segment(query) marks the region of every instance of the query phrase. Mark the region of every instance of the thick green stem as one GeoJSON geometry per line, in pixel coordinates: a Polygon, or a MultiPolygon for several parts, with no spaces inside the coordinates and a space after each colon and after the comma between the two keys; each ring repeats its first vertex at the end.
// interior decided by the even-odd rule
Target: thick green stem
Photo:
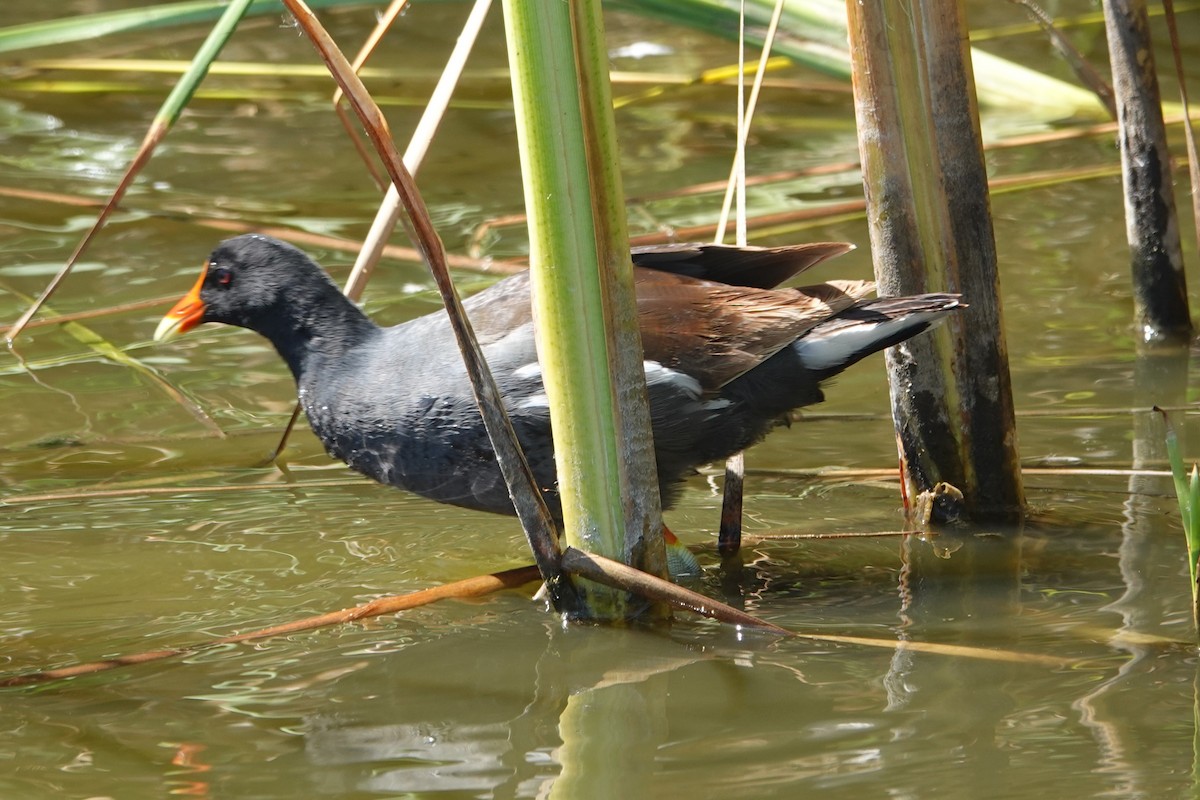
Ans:
{"type": "MultiPolygon", "coordinates": [[[[628,516],[623,503],[622,485],[654,474],[644,464],[652,455],[643,385],[619,387],[619,375],[634,369],[641,384],[641,361],[611,105],[597,0],[546,3],[535,0],[505,0],[504,9],[531,242],[530,251],[538,348],[552,420],[566,541],[573,546],[619,560],[639,557],[658,541],[654,570],[664,570],[656,500],[631,501],[628,516]],[[633,417],[622,417],[617,396],[634,407],[633,417]],[[629,427],[639,411],[646,418],[640,433],[629,427]],[[615,321],[616,332],[610,335],[606,320],[615,321]],[[625,528],[630,527],[632,542],[625,543],[625,528]]],[[[626,595],[590,585],[586,588],[591,613],[598,618],[618,619],[626,615],[626,595]]]]}

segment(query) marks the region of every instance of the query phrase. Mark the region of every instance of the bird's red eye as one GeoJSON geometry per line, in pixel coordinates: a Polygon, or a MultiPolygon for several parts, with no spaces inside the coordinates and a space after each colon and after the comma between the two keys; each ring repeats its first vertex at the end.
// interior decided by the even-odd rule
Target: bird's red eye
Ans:
{"type": "Polygon", "coordinates": [[[215,268],[213,271],[213,276],[217,284],[224,287],[229,286],[232,282],[233,277],[231,271],[225,268],[215,268]]]}

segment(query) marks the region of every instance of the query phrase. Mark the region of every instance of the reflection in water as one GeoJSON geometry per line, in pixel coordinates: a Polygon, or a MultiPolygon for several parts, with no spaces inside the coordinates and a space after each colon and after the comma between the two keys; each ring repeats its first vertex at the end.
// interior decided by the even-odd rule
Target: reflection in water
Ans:
{"type": "MultiPolygon", "coordinates": [[[[1020,539],[822,541],[761,544],[721,570],[711,543],[717,511],[701,480],[690,482],[670,522],[709,568],[700,588],[794,630],[916,642],[987,646],[1065,659],[1068,669],[812,641],[763,642],[686,618],[655,630],[561,628],[519,593],[437,606],[363,624],[237,646],[51,686],[0,693],[0,798],[162,797],[174,791],[237,798],[581,795],[594,787],[614,796],[737,799],[1191,797],[1195,647],[1132,643],[1135,633],[1190,639],[1176,509],[1163,484],[1068,474],[1028,481],[1035,515],[1020,539]]],[[[185,644],[527,562],[522,536],[513,522],[436,506],[366,482],[331,462],[306,430],[292,439],[289,474],[258,466],[293,407],[296,389],[269,348],[233,332],[205,331],[171,349],[144,346],[162,309],[98,316],[87,327],[153,365],[216,417],[230,437],[217,442],[146,380],[99,357],[54,324],[28,330],[18,347],[36,378],[0,350],[0,500],[55,491],[60,499],[0,505],[0,667],[25,670],[185,644]],[[71,493],[114,488],[134,493],[74,498],[71,493]]],[[[53,304],[63,313],[154,299],[187,280],[221,234],[195,223],[212,217],[362,238],[379,196],[328,109],[325,80],[212,76],[208,85],[234,93],[195,102],[53,304]]],[[[1128,467],[1129,409],[1146,375],[1129,339],[1128,268],[1117,178],[1057,183],[993,196],[1018,412],[1024,455],[1047,463],[1128,467]]],[[[92,222],[94,210],[7,191],[29,189],[87,198],[103,196],[154,114],[158,95],[39,93],[22,74],[0,87],[0,318],[12,320],[37,292],[92,222]]],[[[618,111],[627,192],[653,196],[630,211],[639,232],[711,221],[716,194],[676,191],[728,176],[732,88],[695,84],[652,92],[618,111]]],[[[470,96],[450,110],[421,183],[446,246],[463,253],[487,217],[519,213],[522,197],[508,104],[503,38],[490,36],[473,56],[470,96]]],[[[754,464],[764,468],[889,467],[895,452],[880,358],[828,388],[831,413],[810,417],[755,448],[754,464]]],[[[848,94],[795,92],[803,72],[782,72],[764,95],[748,166],[756,175],[858,159],[848,94]]],[[[748,529],[787,527],[809,532],[891,530],[901,520],[894,488],[758,477],[747,482],[748,529]]],[[[396,46],[374,54],[379,66],[418,76],[438,69],[466,10],[458,3],[415,4],[396,46]]],[[[686,75],[733,59],[729,43],[645,18],[611,14],[611,44],[665,40],[675,50],[654,68],[686,75]]],[[[1045,147],[1010,147],[988,153],[997,176],[1116,163],[1108,139],[1071,138],[1045,147]]],[[[390,263],[376,273],[367,302],[392,322],[430,310],[429,279],[420,265],[390,263]]],[[[845,171],[754,189],[751,206],[791,211],[859,196],[860,175],[845,171]]],[[[311,45],[270,19],[229,42],[229,60],[314,64],[311,45]]],[[[116,34],[102,47],[177,60],[202,29],[116,34]]],[[[868,242],[865,221],[845,218],[800,232],[761,233],[757,245],[821,239],[868,242]]],[[[374,22],[374,7],[330,12],[343,42],[360,41],[374,22]]],[[[524,227],[491,226],[483,254],[525,254],[524,227]]],[[[55,16],[58,3],[4,0],[3,25],[55,16]]],[[[865,246],[813,280],[869,276],[865,246]]],[[[1135,418],[1135,460],[1153,459],[1159,436],[1143,414],[1135,418]]],[[[1036,62],[1045,48],[1034,36],[999,42],[1036,62]]],[[[415,121],[408,105],[387,109],[398,137],[415,121]]],[[[972,11],[998,22],[1012,9],[972,0],[972,11]]],[[[130,6],[125,0],[74,0],[73,7],[130,6]]],[[[345,254],[313,253],[348,268],[345,254]]],[[[75,45],[44,54],[79,56],[75,45]]]]}
{"type": "MultiPolygon", "coordinates": [[[[902,643],[896,650],[885,680],[888,712],[907,712],[910,722],[907,735],[923,739],[944,738],[942,790],[952,797],[982,797],[1002,779],[1010,761],[1003,743],[1003,727],[1016,706],[1009,685],[1020,679],[1020,670],[1011,664],[971,659],[960,660],[906,650],[902,643]]],[[[902,575],[901,640],[934,641],[986,648],[1013,638],[1012,623],[1019,609],[1021,532],[986,533],[943,530],[931,539],[913,536],[905,539],[906,562],[902,575]]]]}
{"type": "MultiPolygon", "coordinates": [[[[244,788],[271,773],[290,796],[445,792],[473,796],[581,796],[577,780],[612,790],[607,796],[787,798],[818,789],[826,797],[864,797],[886,783],[900,797],[925,797],[934,783],[949,796],[989,797],[993,785],[1015,786],[1013,796],[1032,796],[1063,785],[1061,769],[1047,751],[1092,770],[1103,751],[1070,706],[1116,673],[1108,647],[1088,641],[1103,591],[1048,593],[1047,565],[1070,561],[1070,550],[1048,561],[1055,542],[1034,531],[1035,559],[1023,558],[1020,585],[1015,575],[1017,539],[967,535],[956,548],[909,542],[907,596],[898,610],[894,583],[829,581],[804,561],[819,562],[842,544],[821,542],[761,555],[745,587],[765,617],[793,628],[1020,650],[1090,659],[1070,670],[838,644],[745,639],[710,623],[679,621],[670,629],[560,628],[515,592],[478,602],[451,603],[371,623],[211,651],[186,663],[131,671],[4,698],[4,711],[25,723],[8,738],[27,759],[56,739],[48,722],[68,709],[79,730],[55,758],[67,764],[85,747],[95,753],[87,777],[111,768],[124,740],[203,744],[210,785],[232,780],[244,788]],[[256,754],[271,751],[270,769],[256,754]]],[[[1109,716],[1132,720],[1131,702],[1153,711],[1143,718],[1179,718],[1179,696],[1144,684],[1116,686],[1109,716]]],[[[1166,732],[1139,728],[1132,760],[1151,765],[1179,757],[1166,732]]],[[[168,540],[155,544],[216,563],[238,564],[255,553],[168,540]]],[[[322,581],[318,558],[306,553],[302,569],[280,572],[277,581],[310,588],[322,581]]],[[[1160,651],[1152,662],[1154,681],[1178,681],[1181,659],[1160,651]]],[[[20,653],[46,637],[33,616],[5,650],[20,653]]],[[[168,597],[147,611],[176,609],[167,626],[177,636],[198,624],[168,597]]],[[[340,579],[377,569],[379,581],[390,567],[351,559],[340,579]]],[[[1118,784],[1109,773],[1083,781],[1082,797],[1118,784]]],[[[878,561],[894,543],[876,542],[866,551],[851,550],[861,562],[878,561]]],[[[328,555],[345,557],[339,540],[310,537],[328,555]]],[[[214,629],[228,622],[232,608],[203,612],[214,629]]],[[[90,620],[102,619],[120,605],[89,606],[90,620]]],[[[299,539],[272,547],[304,550],[299,539]]],[[[146,624],[130,620],[132,641],[146,624]]],[[[81,589],[65,585],[60,597],[81,589]]]]}
{"type": "Polygon", "coordinates": [[[513,770],[505,762],[511,750],[508,723],[500,722],[484,725],[467,725],[431,722],[401,723],[373,726],[326,727],[329,721],[317,718],[305,736],[305,752],[316,766],[368,765],[367,776],[348,785],[343,784],[344,771],[317,771],[316,789],[324,794],[337,795],[347,791],[396,792],[458,791],[487,792],[510,781],[513,770]]]}
{"type": "MultiPolygon", "coordinates": [[[[511,656],[523,666],[515,676],[508,672],[519,665],[510,661],[483,679],[487,685],[464,694],[459,683],[422,680],[416,688],[402,677],[409,672],[400,664],[394,689],[378,699],[371,720],[321,712],[306,718],[303,735],[306,758],[317,767],[339,767],[314,771],[317,789],[332,795],[350,790],[394,792],[453,791],[559,797],[644,797],[655,770],[655,754],[667,737],[666,675],[708,657],[650,633],[599,628],[582,631],[545,628],[538,654],[536,637],[521,637],[529,649],[494,654],[498,666],[511,656]]],[[[457,636],[397,656],[405,662],[469,658],[475,645],[457,636]]]]}
{"type": "MultiPolygon", "coordinates": [[[[1160,679],[1154,673],[1159,646],[1139,641],[1140,637],[1159,637],[1181,592],[1186,588],[1186,562],[1183,538],[1163,531],[1164,511],[1174,510],[1172,478],[1138,473],[1129,478],[1129,495],[1125,502],[1119,557],[1124,593],[1106,609],[1121,614],[1122,624],[1109,641],[1112,647],[1131,655],[1118,672],[1076,702],[1081,721],[1094,733],[1098,747],[1098,769],[1114,778],[1114,790],[1126,796],[1146,796],[1148,783],[1136,755],[1139,730],[1156,723],[1144,700],[1136,700],[1136,707],[1129,707],[1130,689],[1144,683],[1149,690],[1160,679]]],[[[1164,427],[1152,407],[1176,408],[1185,401],[1189,355],[1187,346],[1141,347],[1135,362],[1135,411],[1133,418],[1132,467],[1137,470],[1161,469],[1167,460],[1164,427]]],[[[1153,695],[1152,691],[1136,690],[1136,696],[1153,695]]]]}

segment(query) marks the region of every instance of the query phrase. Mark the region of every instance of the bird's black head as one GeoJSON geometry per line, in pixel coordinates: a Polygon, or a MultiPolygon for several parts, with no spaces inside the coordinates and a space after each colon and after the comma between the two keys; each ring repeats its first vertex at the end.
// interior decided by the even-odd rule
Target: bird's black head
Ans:
{"type": "Polygon", "coordinates": [[[155,341],[167,340],[206,322],[217,322],[248,328],[264,334],[281,322],[281,316],[291,315],[306,305],[307,295],[337,293],[336,287],[319,267],[302,251],[284,242],[258,234],[247,234],[224,241],[212,252],[197,283],[164,317],[155,333],[155,341]]]}

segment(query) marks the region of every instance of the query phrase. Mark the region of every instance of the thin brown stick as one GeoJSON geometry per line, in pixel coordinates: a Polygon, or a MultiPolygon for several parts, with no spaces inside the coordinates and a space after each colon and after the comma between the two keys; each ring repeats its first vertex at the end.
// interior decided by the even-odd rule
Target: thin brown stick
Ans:
{"type": "Polygon", "coordinates": [[[666,602],[725,623],[754,629],[781,636],[793,636],[791,631],[757,618],[710,598],[616,561],[594,554],[584,552],[569,546],[563,552],[562,561],[563,568],[569,572],[591,580],[653,600],[666,602]]]}
{"type": "Polygon", "coordinates": [[[1057,51],[1071,67],[1082,84],[1094,92],[1104,105],[1112,119],[1117,119],[1117,113],[1113,89],[1094,67],[1088,62],[1086,58],[1056,26],[1054,20],[1039,6],[1030,0],[1009,0],[1013,3],[1022,6],[1048,37],[1057,51]]]}
{"type": "Polygon", "coordinates": [[[282,453],[287,445],[298,421],[302,410],[301,404],[298,401],[294,406],[291,414],[278,441],[269,455],[260,466],[266,466],[274,463],[282,453]]]}
{"type": "Polygon", "coordinates": [[[450,278],[445,249],[434,227],[424,200],[394,143],[383,114],[332,39],[303,0],[284,0],[285,4],[329,68],[331,74],[343,89],[383,162],[407,213],[405,226],[410,238],[418,247],[432,274],[443,301],[494,451],[535,560],[541,571],[556,610],[575,615],[583,612],[581,599],[565,574],[561,571],[557,529],[507,416],[500,393],[471,327],[456,288],[450,278]]]}
{"type": "MultiPolygon", "coordinates": [[[[263,483],[213,486],[199,485],[173,486],[145,485],[138,481],[133,486],[95,487],[74,491],[11,495],[0,498],[0,508],[8,506],[23,506],[70,500],[77,501],[119,497],[164,496],[190,494],[292,489],[299,487],[308,488],[327,488],[364,485],[365,479],[350,478],[346,479],[319,479],[285,483],[263,483]]],[[[893,481],[898,477],[895,467],[888,469],[853,469],[831,468],[803,469],[754,469],[749,471],[750,476],[761,477],[766,476],[798,480],[862,482],[893,481]]],[[[1128,477],[1132,476],[1155,477],[1170,477],[1170,470],[1149,470],[1145,469],[1066,467],[1061,468],[1031,467],[1022,470],[1023,475],[1034,477],[1128,477]]]]}
{"type": "MultiPolygon", "coordinates": [[[[361,242],[319,234],[315,234],[277,226],[255,224],[223,219],[198,219],[190,221],[202,226],[235,234],[251,232],[261,233],[299,245],[329,248],[349,253],[357,253],[361,246],[361,242]]],[[[523,266],[509,266],[504,263],[449,253],[445,253],[445,262],[449,268],[459,268],[488,273],[510,274],[523,270],[523,266]]],[[[424,259],[421,251],[415,248],[390,245],[382,250],[385,256],[399,260],[422,263],[424,259]]]]}
{"type": "Polygon", "coordinates": [[[158,144],[170,129],[167,123],[156,120],[144,137],[137,153],[125,172],[113,193],[103,206],[97,218],[64,264],[41,293],[11,327],[7,329],[5,337],[10,346],[25,326],[54,293],[69,274],[78,260],[118,206],[123,196],[143,167],[149,160],[158,144]]]}
{"type": "MultiPolygon", "coordinates": [[[[989,189],[994,192],[1035,189],[1053,183],[1107,178],[1119,173],[1119,167],[1105,164],[1066,170],[1047,170],[994,178],[989,181],[989,189]]],[[[749,226],[756,229],[773,229],[783,226],[861,216],[865,210],[865,201],[849,201],[820,207],[748,218],[749,226]]],[[[1015,137],[991,143],[984,150],[989,151],[1107,135],[1116,130],[1116,123],[1102,123],[1084,127],[1015,137]]],[[[467,248],[468,255],[478,258],[489,235],[498,229],[526,224],[525,214],[509,214],[486,219],[473,229],[467,248]]],[[[716,229],[715,224],[681,228],[669,226],[669,230],[639,235],[631,238],[631,244],[651,244],[709,238],[716,229]]],[[[785,171],[748,178],[747,185],[770,185],[812,175],[837,174],[858,168],[858,162],[844,162],[805,170],[785,171]]],[[[629,199],[630,207],[654,201],[723,191],[726,181],[712,181],[629,199]]],[[[524,261],[519,259],[491,262],[512,269],[524,269],[524,261]]],[[[1177,124],[1186,120],[1181,114],[1167,119],[1167,124],[1177,124]]]]}
{"type": "MultiPolygon", "coordinates": [[[[309,631],[414,609],[440,600],[477,598],[506,589],[515,589],[537,580],[540,575],[537,567],[531,565],[475,577],[405,594],[382,597],[360,605],[191,645],[137,653],[63,667],[0,677],[0,688],[17,688],[100,673],[123,667],[138,665],[201,652],[220,646],[309,631]]],[[[579,575],[646,596],[674,603],[685,609],[729,623],[787,637],[896,650],[900,649],[942,655],[1059,667],[1070,665],[1068,660],[1053,657],[1004,650],[924,642],[911,642],[842,635],[797,633],[766,622],[622,564],[568,548],[562,561],[579,575]]]]}
{"type": "MultiPolygon", "coordinates": [[[[379,172],[368,144],[362,140],[347,108],[342,105],[343,91],[340,86],[335,89],[332,98],[332,105],[348,136],[378,188],[382,191],[387,189],[389,183],[384,175],[379,172]]],[[[352,69],[361,76],[361,70],[395,20],[400,17],[410,0],[392,0],[387,10],[377,18],[376,25],[352,61],[352,69]]]]}
{"type": "MultiPolygon", "coordinates": [[[[1150,409],[1143,407],[1097,407],[1093,406],[1081,407],[1058,406],[1054,407],[1017,410],[1018,417],[1039,418],[1072,418],[1125,416],[1147,413],[1150,409]]],[[[793,421],[800,422],[828,421],[840,422],[891,421],[890,414],[875,413],[813,412],[805,411],[794,415],[793,421]]],[[[1161,406],[1164,410],[1184,414],[1200,414],[1200,409],[1193,405],[1161,406]]]]}
{"type": "MultiPolygon", "coordinates": [[[[177,299],[177,295],[171,295],[126,303],[99,309],[91,309],[75,312],[58,314],[33,320],[26,324],[25,329],[29,329],[66,323],[144,310],[165,305],[177,299]]],[[[0,327],[9,327],[7,323],[0,322],[0,327]]]]}
{"type": "MultiPolygon", "coordinates": [[[[1118,126],[1114,121],[1011,137],[990,142],[984,148],[986,152],[1110,135],[1116,131],[1118,126]]],[[[856,160],[822,165],[795,170],[786,170],[746,177],[746,186],[771,185],[792,181],[807,177],[842,174],[860,169],[862,165],[856,160]]],[[[723,180],[699,183],[630,198],[629,205],[634,206],[639,204],[724,191],[728,181],[723,180]]],[[[467,253],[477,256],[483,242],[493,229],[526,224],[525,214],[510,214],[487,219],[473,230],[467,253]]],[[[1038,184],[1056,174],[1051,172],[1039,172],[993,179],[989,185],[993,189],[1020,185],[1023,180],[1038,184]]],[[[1188,118],[1181,114],[1168,117],[1165,121],[1168,125],[1188,123],[1188,118]]],[[[1057,173],[1069,177],[1072,173],[1080,179],[1102,176],[1073,170],[1069,173],[1057,173]]],[[[842,213],[841,209],[835,209],[836,213],[842,213]]]]}
{"type": "Polygon", "coordinates": [[[0,195],[16,199],[30,200],[86,208],[94,208],[103,207],[104,201],[95,198],[14,187],[0,187],[0,195]]]}
{"type": "MultiPolygon", "coordinates": [[[[800,469],[778,468],[757,468],[747,471],[750,475],[758,477],[805,478],[828,480],[877,481],[896,480],[898,476],[896,469],[870,468],[845,469],[834,467],[832,468],[800,469]]],[[[1170,476],[1170,470],[1154,470],[1126,468],[1054,467],[1027,467],[1022,469],[1022,474],[1032,476],[1078,476],[1101,477],[1125,477],[1134,476],[1155,477],[1170,476]]]]}
{"type": "Polygon", "coordinates": [[[918,535],[927,536],[937,534],[932,531],[893,530],[889,531],[870,531],[822,533],[778,532],[757,534],[744,532],[743,537],[746,542],[768,543],[774,541],[824,540],[845,539],[888,538],[912,535],[918,535]]]}
{"type": "Polygon", "coordinates": [[[363,479],[338,480],[310,480],[302,483],[287,483],[223,486],[145,486],[95,489],[69,492],[58,492],[0,497],[0,507],[30,505],[71,500],[88,500],[108,498],[217,493],[288,489],[293,489],[301,486],[305,488],[321,488],[362,485],[363,479]]]}
{"type": "Polygon", "coordinates": [[[136,665],[194,653],[223,645],[285,635],[353,622],[372,617],[408,610],[448,598],[471,598],[483,596],[500,590],[516,588],[536,580],[540,577],[536,566],[526,566],[509,570],[471,578],[405,594],[380,598],[361,605],[248,632],[226,636],[207,642],[180,647],[138,653],[92,662],[0,678],[0,688],[24,686],[103,672],[120,667],[136,665]]]}
{"type": "MultiPolygon", "coordinates": [[[[348,253],[357,253],[361,246],[359,241],[302,231],[291,228],[226,219],[189,216],[186,220],[189,225],[197,225],[234,234],[253,232],[261,233],[298,245],[316,247],[348,253]]],[[[103,205],[102,201],[81,196],[0,186],[0,197],[28,200],[78,207],[94,208],[103,205]]],[[[521,264],[451,253],[447,253],[446,260],[451,268],[506,275],[521,271],[527,267],[521,264]]],[[[421,253],[412,247],[393,246],[384,247],[383,254],[389,258],[402,261],[422,262],[421,253]]],[[[160,219],[176,219],[178,214],[121,206],[129,210],[135,210],[160,219]]]]}

